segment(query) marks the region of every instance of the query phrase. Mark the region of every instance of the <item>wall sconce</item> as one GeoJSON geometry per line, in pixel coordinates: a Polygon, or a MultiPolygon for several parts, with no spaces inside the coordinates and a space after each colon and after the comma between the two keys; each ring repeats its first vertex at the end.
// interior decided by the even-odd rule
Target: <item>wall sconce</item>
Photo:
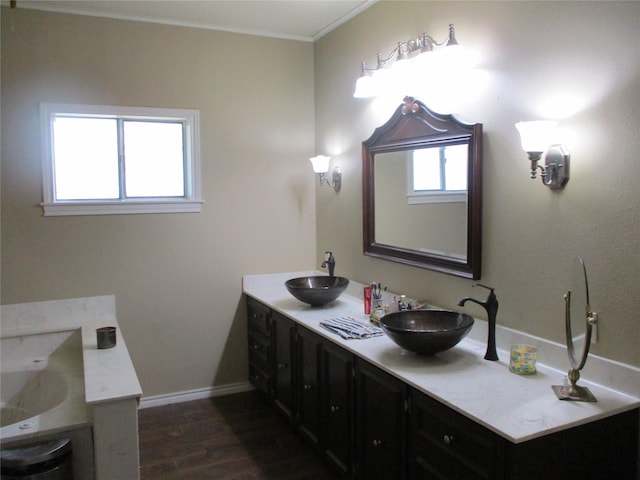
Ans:
{"type": "Polygon", "coordinates": [[[329,182],[326,178],[326,174],[329,169],[329,164],[331,157],[320,155],[309,159],[312,164],[314,172],[319,175],[319,181],[321,186],[325,184],[334,189],[335,192],[339,192],[341,188],[341,170],[338,166],[333,169],[332,182],[329,182]]]}
{"type": "Polygon", "coordinates": [[[369,98],[382,94],[386,83],[390,81],[391,76],[400,72],[404,75],[410,75],[422,67],[411,68],[414,64],[425,65],[434,54],[434,47],[449,47],[446,51],[452,51],[460,48],[455,36],[454,24],[449,24],[449,36],[443,42],[438,42],[424,32],[420,37],[399,43],[386,58],[382,58],[381,54],[377,52],[377,68],[367,68],[365,62],[361,62],[361,76],[357,79],[353,98],[369,98]]]}
{"type": "Polygon", "coordinates": [[[515,125],[520,134],[521,138],[522,148],[526,152],[531,163],[530,178],[535,179],[537,170],[540,169],[542,183],[552,189],[562,189],[567,183],[569,179],[569,170],[570,154],[564,145],[555,144],[551,146],[551,135],[557,124],[555,121],[530,121],[516,123],[515,125]],[[538,165],[538,162],[545,151],[545,166],[538,165]]]}

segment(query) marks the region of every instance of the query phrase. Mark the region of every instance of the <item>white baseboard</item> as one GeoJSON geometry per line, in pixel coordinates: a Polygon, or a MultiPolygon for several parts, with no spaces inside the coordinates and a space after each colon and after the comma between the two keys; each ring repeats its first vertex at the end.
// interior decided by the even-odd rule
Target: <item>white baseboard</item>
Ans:
{"type": "Polygon", "coordinates": [[[250,391],[254,388],[248,381],[239,383],[205,388],[146,397],[141,397],[139,408],[142,409],[190,401],[250,391]]]}

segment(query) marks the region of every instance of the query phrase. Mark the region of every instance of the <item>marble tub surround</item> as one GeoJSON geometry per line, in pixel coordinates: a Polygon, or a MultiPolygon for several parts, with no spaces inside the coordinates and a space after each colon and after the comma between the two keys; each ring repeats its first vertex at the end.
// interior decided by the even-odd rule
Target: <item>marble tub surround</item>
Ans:
{"type": "Polygon", "coordinates": [[[142,390],[115,314],[115,296],[110,296],[93,297],[2,306],[2,337],[32,336],[44,333],[71,331],[80,337],[82,348],[82,364],[84,383],[84,402],[90,413],[90,421],[93,431],[95,475],[96,480],[120,478],[132,479],[139,478],[139,463],[137,409],[142,390]],[[112,325],[117,328],[117,342],[115,347],[103,350],[97,348],[96,328],[112,325]]]}
{"type": "Polygon", "coordinates": [[[60,431],[89,426],[91,414],[85,402],[82,362],[82,342],[79,330],[66,331],[19,336],[5,337],[1,339],[2,392],[3,402],[7,401],[9,405],[31,412],[33,416],[25,417],[26,412],[15,418],[12,423],[1,428],[0,435],[3,444],[17,439],[22,440],[54,434],[60,431]]]}
{"type": "Polygon", "coordinates": [[[115,296],[110,296],[94,297],[9,305],[2,305],[2,321],[1,334],[3,338],[50,332],[58,332],[79,329],[82,338],[85,387],[86,400],[88,404],[123,398],[140,398],[142,391],[115,315],[115,296]],[[96,329],[105,326],[117,326],[117,343],[114,348],[106,350],[97,350],[96,329]]]}
{"type": "MultiPolygon", "coordinates": [[[[359,340],[345,340],[320,327],[319,322],[337,316],[348,316],[363,322],[368,322],[368,315],[364,315],[362,285],[352,281],[345,293],[335,301],[322,307],[311,307],[298,301],[286,291],[284,283],[287,279],[307,275],[319,275],[323,272],[306,271],[247,276],[243,277],[243,292],[318,334],[330,340],[509,440],[518,443],[640,407],[640,372],[635,368],[590,355],[580,381],[589,387],[598,399],[597,403],[558,401],[550,385],[561,383],[569,365],[565,346],[498,326],[496,332],[499,361],[484,361],[487,327],[485,321],[477,320],[468,336],[452,349],[430,357],[417,355],[403,350],[385,336],[359,340]],[[509,350],[512,343],[526,343],[538,348],[537,374],[529,376],[518,376],[509,371],[509,350]]],[[[388,291],[385,302],[394,297],[388,291]]]]}
{"type": "Polygon", "coordinates": [[[102,322],[107,326],[111,319],[115,318],[115,296],[105,296],[91,297],[6,305],[2,305],[1,309],[2,317],[1,331],[3,336],[25,335],[32,333],[50,332],[73,329],[91,321],[102,322]]]}

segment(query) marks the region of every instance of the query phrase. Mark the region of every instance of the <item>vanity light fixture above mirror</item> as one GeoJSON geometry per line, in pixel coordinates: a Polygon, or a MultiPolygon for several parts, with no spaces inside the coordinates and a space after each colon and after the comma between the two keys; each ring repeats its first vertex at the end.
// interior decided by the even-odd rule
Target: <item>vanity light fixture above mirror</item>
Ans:
{"type": "Polygon", "coordinates": [[[569,179],[569,169],[570,155],[566,147],[560,144],[552,144],[552,134],[558,123],[554,121],[528,121],[516,123],[515,125],[520,134],[522,147],[527,154],[531,163],[530,174],[530,179],[535,179],[537,171],[540,168],[542,183],[552,189],[562,189],[567,183],[569,179]],[[542,159],[542,154],[545,153],[545,166],[538,165],[538,161],[542,159]]]}
{"type": "Polygon", "coordinates": [[[318,155],[309,159],[312,164],[314,172],[318,174],[320,186],[327,184],[326,185],[334,189],[335,192],[339,192],[341,188],[341,179],[342,175],[340,167],[334,167],[331,183],[327,180],[326,175],[329,169],[329,165],[331,157],[323,155],[318,155]]]}
{"type": "MultiPolygon", "coordinates": [[[[357,80],[353,98],[372,98],[384,93],[385,87],[396,78],[400,76],[407,77],[429,69],[435,54],[446,52],[448,57],[455,57],[454,52],[461,48],[456,39],[454,25],[450,23],[448,37],[440,43],[425,32],[419,37],[396,43],[398,44],[384,59],[381,54],[377,52],[377,63],[376,68],[367,68],[365,61],[361,62],[361,75],[357,80]],[[433,49],[438,47],[446,47],[437,52],[433,49]]],[[[440,68],[437,64],[434,68],[440,68]]]]}

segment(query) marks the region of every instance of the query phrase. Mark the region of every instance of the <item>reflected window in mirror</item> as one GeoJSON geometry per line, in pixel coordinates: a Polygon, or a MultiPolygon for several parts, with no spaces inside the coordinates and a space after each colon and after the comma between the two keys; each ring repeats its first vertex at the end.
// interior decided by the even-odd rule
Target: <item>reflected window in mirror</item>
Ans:
{"type": "Polygon", "coordinates": [[[466,202],[467,198],[468,148],[467,144],[444,146],[435,148],[412,150],[408,168],[408,204],[434,203],[466,202]]]}

